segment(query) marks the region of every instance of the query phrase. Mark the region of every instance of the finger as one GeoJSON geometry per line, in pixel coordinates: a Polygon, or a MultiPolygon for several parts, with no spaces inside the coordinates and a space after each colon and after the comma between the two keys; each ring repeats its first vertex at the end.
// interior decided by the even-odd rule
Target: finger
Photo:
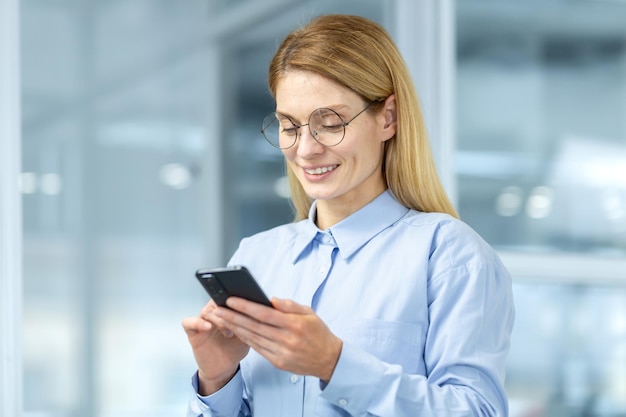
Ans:
{"type": "Polygon", "coordinates": [[[212,323],[213,326],[219,330],[222,335],[226,338],[231,338],[235,336],[234,329],[237,326],[235,317],[239,316],[243,317],[247,317],[243,315],[235,312],[230,309],[216,306],[208,312],[205,319],[212,323]]]}
{"type": "Polygon", "coordinates": [[[181,323],[185,331],[189,335],[193,335],[199,332],[204,331],[208,331],[212,329],[213,325],[209,322],[201,318],[197,317],[190,317],[183,319],[181,323]]]}
{"type": "Polygon", "coordinates": [[[225,308],[219,307],[215,305],[214,307],[209,309],[202,318],[203,319],[211,323],[216,328],[220,330],[225,336],[230,335],[229,327],[230,323],[222,317],[222,312],[225,312],[226,314],[230,313],[230,310],[225,308]]]}
{"type": "Polygon", "coordinates": [[[200,317],[206,316],[213,310],[218,307],[217,306],[212,299],[202,308],[202,309],[199,315],[202,316],[200,317]]]}
{"type": "Polygon", "coordinates": [[[182,320],[182,325],[188,337],[192,337],[202,332],[208,332],[212,330],[216,330],[220,332],[224,338],[230,338],[234,337],[234,333],[229,329],[224,327],[220,327],[209,321],[199,317],[189,317],[182,320]]]}
{"type": "MultiPolygon", "coordinates": [[[[227,308],[217,308],[214,313],[220,320],[220,324],[231,331],[242,341],[252,347],[252,344],[263,344],[264,341],[276,339],[282,330],[268,323],[262,321],[233,309],[227,308]]],[[[271,314],[273,309],[262,306],[262,310],[269,310],[271,314]]],[[[253,305],[251,309],[245,309],[250,312],[256,309],[253,305]]],[[[252,304],[257,303],[245,302],[252,304]]]]}
{"type": "MultiPolygon", "coordinates": [[[[245,307],[240,310],[237,310],[233,308],[223,308],[219,307],[211,312],[211,321],[216,323],[220,326],[228,328],[232,330],[235,327],[246,327],[251,328],[262,323],[250,314],[256,313],[253,305],[252,307],[245,307]]],[[[253,303],[243,300],[246,303],[253,303]]]]}
{"type": "Polygon", "coordinates": [[[292,314],[310,314],[314,312],[310,307],[296,303],[295,301],[286,299],[281,299],[274,297],[271,301],[274,308],[282,312],[292,314]]]}
{"type": "Polygon", "coordinates": [[[232,329],[235,336],[244,343],[262,355],[266,357],[277,354],[277,350],[281,347],[276,343],[275,336],[270,333],[279,331],[271,326],[264,325],[257,322],[257,325],[252,327],[238,326],[234,326],[232,329]]]}
{"type": "Polygon", "coordinates": [[[276,310],[267,306],[237,297],[229,297],[226,302],[228,307],[236,312],[252,318],[259,322],[270,324],[278,327],[281,324],[280,317],[276,310]]]}

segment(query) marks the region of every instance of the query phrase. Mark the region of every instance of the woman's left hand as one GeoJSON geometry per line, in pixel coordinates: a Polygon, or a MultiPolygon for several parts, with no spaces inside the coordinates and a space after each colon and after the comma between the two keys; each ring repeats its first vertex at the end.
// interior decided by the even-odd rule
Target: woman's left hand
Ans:
{"type": "Polygon", "coordinates": [[[297,374],[315,376],[326,382],[330,380],[342,349],[342,340],[334,335],[310,307],[298,304],[294,301],[272,298],[273,309],[241,298],[230,297],[226,303],[232,310],[225,308],[218,308],[215,314],[222,321],[221,325],[229,329],[244,343],[251,347],[278,368],[297,374]]]}

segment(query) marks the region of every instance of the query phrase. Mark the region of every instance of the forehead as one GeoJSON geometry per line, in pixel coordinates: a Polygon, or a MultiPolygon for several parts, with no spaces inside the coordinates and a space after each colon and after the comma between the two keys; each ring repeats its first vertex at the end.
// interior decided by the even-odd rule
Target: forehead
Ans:
{"type": "Polygon", "coordinates": [[[298,115],[300,114],[305,115],[318,108],[323,107],[334,107],[344,105],[348,105],[359,101],[359,96],[351,90],[333,81],[318,74],[306,71],[294,70],[286,73],[281,77],[276,86],[276,97],[277,111],[289,114],[298,115]]]}

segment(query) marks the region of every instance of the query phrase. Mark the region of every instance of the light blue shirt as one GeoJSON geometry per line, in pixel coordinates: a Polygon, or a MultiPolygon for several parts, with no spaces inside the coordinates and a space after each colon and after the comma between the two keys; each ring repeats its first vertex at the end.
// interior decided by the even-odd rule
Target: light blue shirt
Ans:
{"type": "MultiPolygon", "coordinates": [[[[187,416],[253,416],[257,417],[344,416],[447,416],[508,416],[508,406],[503,384],[514,314],[511,279],[495,252],[466,224],[447,215],[410,210],[399,204],[387,190],[369,204],[324,232],[315,226],[315,203],[307,220],[280,226],[242,240],[230,263],[247,266],[268,295],[290,299],[313,308],[334,334],[343,339],[343,347],[331,380],[324,385],[316,377],[297,375],[277,369],[252,349],[240,365],[240,370],[224,388],[207,398],[193,392],[187,416]]],[[[197,373],[192,382],[197,392],[197,373]]]]}

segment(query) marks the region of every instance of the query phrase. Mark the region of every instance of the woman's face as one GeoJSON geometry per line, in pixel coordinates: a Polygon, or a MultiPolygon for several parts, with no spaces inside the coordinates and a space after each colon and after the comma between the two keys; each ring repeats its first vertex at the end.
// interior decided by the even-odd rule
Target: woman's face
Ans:
{"type": "MultiPolygon", "coordinates": [[[[299,128],[298,139],[292,147],[282,150],[290,167],[309,197],[318,200],[318,216],[322,210],[339,210],[347,215],[359,209],[372,200],[386,189],[382,171],[383,150],[384,142],[395,135],[395,101],[391,98],[386,101],[385,108],[376,114],[365,111],[345,126],[345,138],[336,146],[326,147],[316,141],[307,126],[299,128]],[[391,101],[394,107],[393,114],[387,109],[391,101]]],[[[298,70],[287,72],[277,84],[276,93],[277,112],[287,116],[297,125],[308,124],[309,117],[314,110],[321,108],[329,108],[338,113],[345,123],[351,119],[368,105],[354,92],[314,73],[298,70]]]]}

